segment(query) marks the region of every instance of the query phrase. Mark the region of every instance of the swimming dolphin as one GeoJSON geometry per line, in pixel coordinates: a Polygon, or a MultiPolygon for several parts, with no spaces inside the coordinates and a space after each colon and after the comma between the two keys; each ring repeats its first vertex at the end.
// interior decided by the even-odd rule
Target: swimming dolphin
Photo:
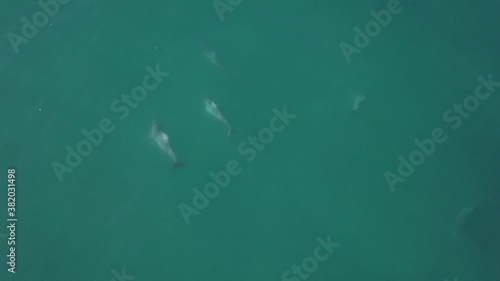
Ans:
{"type": "Polygon", "coordinates": [[[184,165],[182,162],[178,161],[174,152],[172,149],[170,144],[168,135],[162,130],[160,126],[156,120],[153,120],[152,129],[151,135],[161,149],[167,153],[174,162],[172,165],[171,169],[173,169],[181,166],[184,165]]]}
{"type": "Polygon", "coordinates": [[[219,67],[224,68],[220,63],[218,59],[217,54],[215,51],[211,50],[205,50],[204,53],[205,57],[213,64],[219,67]]]}
{"type": "Polygon", "coordinates": [[[453,238],[455,239],[462,238],[462,236],[466,235],[468,230],[470,230],[471,226],[471,222],[473,221],[474,217],[477,212],[479,204],[472,204],[462,209],[455,220],[455,224],[453,232],[453,238]]]}
{"type": "Polygon", "coordinates": [[[471,204],[460,211],[455,222],[454,238],[456,242],[459,242],[458,246],[466,251],[477,260],[477,272],[480,280],[497,280],[500,275],[500,269],[498,266],[500,262],[500,198],[497,190],[489,190],[486,196],[481,190],[481,198],[478,202],[471,204]]]}
{"type": "Polygon", "coordinates": [[[357,96],[356,96],[353,107],[353,111],[357,112],[359,108],[360,103],[364,101],[366,98],[367,97],[363,95],[359,95],[357,96]]]}
{"type": "Polygon", "coordinates": [[[234,131],[234,130],[226,119],[221,112],[218,107],[213,101],[208,98],[205,98],[205,108],[207,112],[208,112],[217,119],[223,123],[227,126],[228,130],[227,136],[230,136],[234,131]]]}
{"type": "Polygon", "coordinates": [[[205,56],[211,63],[217,67],[222,69],[225,73],[227,75],[237,76],[240,74],[230,69],[223,63],[221,61],[217,53],[213,48],[208,46],[209,45],[205,45],[204,50],[203,52],[205,56]]]}

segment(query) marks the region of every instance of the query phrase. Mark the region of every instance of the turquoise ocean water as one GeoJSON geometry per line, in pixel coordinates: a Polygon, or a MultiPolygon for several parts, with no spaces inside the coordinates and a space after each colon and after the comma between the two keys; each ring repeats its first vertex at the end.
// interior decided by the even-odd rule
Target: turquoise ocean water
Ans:
{"type": "Polygon", "coordinates": [[[38,2],[4,1],[0,13],[0,94],[0,154],[3,182],[1,192],[0,280],[105,281],[191,280],[196,281],[298,280],[500,281],[500,216],[498,180],[500,86],[464,117],[447,122],[442,115],[475,94],[479,75],[500,82],[498,1],[400,1],[400,12],[347,62],[339,46],[343,41],[354,46],[355,26],[362,28],[374,18],[369,12],[385,9],[390,1],[244,1],[219,17],[211,1],[100,1],[73,0],[61,5],[33,37],[13,48],[9,34],[22,35],[23,17],[33,21],[33,15],[42,10],[38,2]],[[406,159],[417,147],[414,141],[428,139],[439,127],[447,137],[403,182],[397,182],[392,193],[383,173],[398,174],[399,154],[406,159]],[[200,190],[231,161],[237,161],[240,172],[197,214],[191,215],[187,224],[179,209],[180,203],[193,207],[194,188],[200,190]],[[67,147],[74,149],[86,138],[81,130],[94,131],[104,119],[115,129],[59,179],[53,169],[54,161],[66,165],[67,147]],[[16,168],[16,274],[8,272],[7,169],[16,168]],[[170,73],[125,115],[111,106],[115,102],[124,107],[121,97],[142,84],[149,67],[170,73]],[[277,109],[296,116],[249,160],[249,139],[270,126],[277,109]],[[172,161],[150,138],[152,119],[159,121],[183,167],[171,170],[172,161]],[[217,103],[236,132],[227,138],[225,126],[205,111],[203,100],[207,96],[217,103]],[[310,261],[322,239],[341,244],[323,261],[310,261]],[[356,111],[352,111],[357,97],[365,97],[356,111]],[[301,273],[293,273],[294,264],[301,267],[301,273]],[[208,58],[216,53],[218,65],[208,58]],[[316,263],[309,273],[303,269],[316,263]]]}

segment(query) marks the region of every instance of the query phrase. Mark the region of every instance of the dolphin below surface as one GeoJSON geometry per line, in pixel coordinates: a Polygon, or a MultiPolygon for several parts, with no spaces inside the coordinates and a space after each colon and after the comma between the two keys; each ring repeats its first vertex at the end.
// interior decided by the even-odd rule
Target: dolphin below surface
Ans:
{"type": "Polygon", "coordinates": [[[159,124],[156,120],[153,120],[152,130],[151,135],[160,148],[167,153],[174,163],[173,163],[171,168],[173,169],[181,166],[184,165],[181,161],[178,161],[174,151],[173,150],[169,142],[169,138],[167,134],[162,130],[159,124]]]}
{"type": "Polygon", "coordinates": [[[490,200],[485,200],[479,203],[472,204],[462,209],[459,213],[455,223],[454,237],[459,244],[456,244],[469,255],[474,263],[477,270],[479,280],[492,281],[496,281],[500,275],[500,208],[498,201],[490,200]]]}
{"type": "Polygon", "coordinates": [[[229,68],[223,62],[222,63],[218,54],[214,49],[213,47],[206,45],[205,44],[203,53],[210,63],[211,63],[215,66],[221,69],[225,72],[226,76],[239,76],[239,73],[229,68]]]}
{"type": "Polygon", "coordinates": [[[231,126],[227,120],[223,115],[216,104],[211,100],[209,98],[205,98],[205,105],[206,111],[216,118],[218,120],[224,124],[225,124],[228,129],[227,137],[228,136],[230,136],[235,130],[231,126]]]}
{"type": "Polygon", "coordinates": [[[352,110],[356,112],[358,111],[360,103],[362,103],[366,98],[367,97],[363,95],[360,95],[356,96],[352,110]]]}

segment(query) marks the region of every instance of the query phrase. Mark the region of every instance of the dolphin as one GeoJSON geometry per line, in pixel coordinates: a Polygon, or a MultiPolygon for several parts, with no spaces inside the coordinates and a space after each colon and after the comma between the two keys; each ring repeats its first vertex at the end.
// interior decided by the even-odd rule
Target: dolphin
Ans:
{"type": "Polygon", "coordinates": [[[455,220],[455,224],[453,232],[453,238],[456,239],[460,238],[467,234],[468,228],[470,229],[471,224],[478,209],[479,204],[471,204],[473,205],[469,205],[462,209],[455,220]]]}
{"type": "Polygon", "coordinates": [[[218,67],[224,68],[219,61],[217,54],[215,51],[207,49],[207,50],[204,51],[204,54],[205,56],[210,62],[218,67]]]}
{"type": "Polygon", "coordinates": [[[173,161],[174,162],[172,165],[171,169],[173,169],[181,166],[184,165],[181,161],[178,161],[176,156],[169,142],[169,138],[167,134],[162,130],[159,124],[156,120],[153,120],[152,129],[151,135],[161,149],[166,152],[173,161]]]}
{"type": "Polygon", "coordinates": [[[227,136],[230,136],[235,130],[231,126],[227,120],[223,115],[216,104],[211,100],[209,98],[205,98],[205,107],[206,111],[216,118],[227,126],[228,130],[227,136]]]}
{"type": "Polygon", "coordinates": [[[214,65],[219,68],[223,70],[227,76],[237,76],[240,74],[239,73],[230,69],[223,63],[221,61],[217,52],[211,47],[205,44],[203,54],[204,52],[205,57],[214,65]]]}
{"type": "Polygon", "coordinates": [[[356,96],[352,110],[356,112],[358,111],[360,103],[364,101],[366,98],[367,97],[363,95],[360,95],[356,96]]]}

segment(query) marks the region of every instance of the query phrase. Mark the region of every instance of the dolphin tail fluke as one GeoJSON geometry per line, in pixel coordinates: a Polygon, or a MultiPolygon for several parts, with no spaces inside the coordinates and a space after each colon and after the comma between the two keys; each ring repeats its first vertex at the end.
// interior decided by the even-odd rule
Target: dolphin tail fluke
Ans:
{"type": "Polygon", "coordinates": [[[172,169],[174,169],[180,167],[184,165],[184,163],[180,161],[178,161],[174,163],[173,164],[171,168],[172,169]]]}

